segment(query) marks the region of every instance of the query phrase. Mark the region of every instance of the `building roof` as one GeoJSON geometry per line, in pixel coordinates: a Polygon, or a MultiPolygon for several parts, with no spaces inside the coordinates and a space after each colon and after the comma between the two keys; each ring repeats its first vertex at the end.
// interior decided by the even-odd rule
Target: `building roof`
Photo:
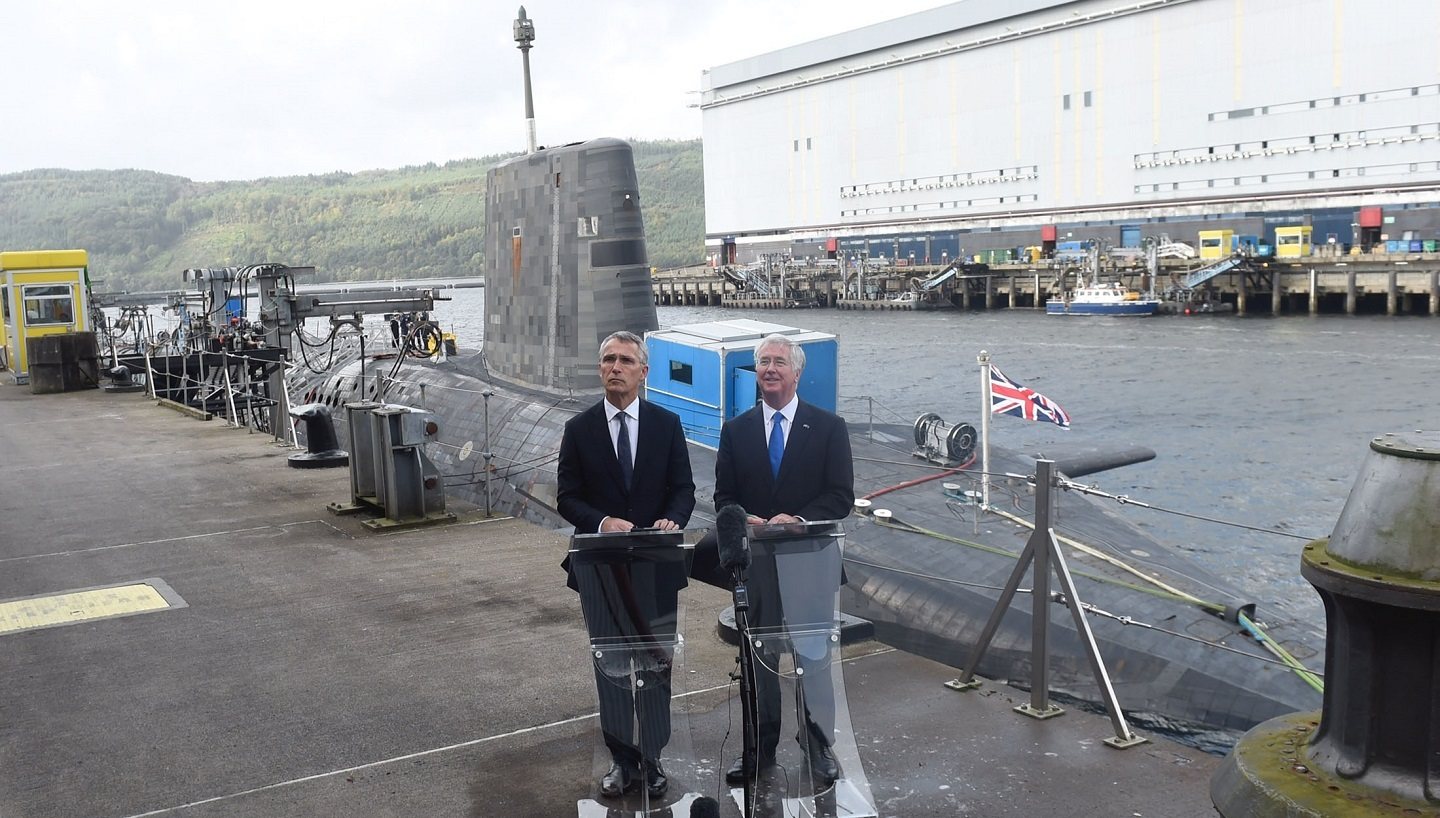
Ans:
{"type": "Polygon", "coordinates": [[[961,0],[950,4],[711,68],[705,74],[703,90],[718,89],[845,58],[875,51],[1072,3],[1075,0],[961,0]]]}

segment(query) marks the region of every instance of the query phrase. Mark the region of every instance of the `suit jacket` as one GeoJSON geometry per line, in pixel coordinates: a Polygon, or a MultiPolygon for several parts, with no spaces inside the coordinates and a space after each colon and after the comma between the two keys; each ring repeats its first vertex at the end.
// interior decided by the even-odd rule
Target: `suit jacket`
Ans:
{"type": "Polygon", "coordinates": [[[623,486],[619,462],[612,444],[603,399],[566,422],[559,454],[557,481],[559,513],[581,533],[595,533],[606,516],[628,519],[638,527],[648,527],[659,519],[670,519],[683,528],[688,522],[695,504],[695,488],[681,422],[676,414],[643,399],[639,400],[639,428],[631,486],[623,486]]]}
{"type": "Polygon", "coordinates": [[[838,416],[800,400],[789,429],[778,477],[771,475],[762,403],[723,424],[717,458],[714,503],[717,510],[728,504],[739,504],[749,514],[767,519],[783,512],[812,522],[848,517],[854,505],[854,475],[846,422],[838,416]]]}

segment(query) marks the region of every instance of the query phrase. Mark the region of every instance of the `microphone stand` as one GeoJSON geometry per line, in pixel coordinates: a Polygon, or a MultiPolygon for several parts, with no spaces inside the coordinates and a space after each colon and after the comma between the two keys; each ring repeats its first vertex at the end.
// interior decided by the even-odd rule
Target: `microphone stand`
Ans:
{"type": "Polygon", "coordinates": [[[754,780],[758,772],[758,741],[756,719],[756,695],[754,687],[754,673],[752,649],[748,623],[748,591],[745,584],[745,569],[737,565],[732,568],[735,581],[733,596],[733,608],[739,642],[740,688],[742,707],[742,761],[744,773],[743,796],[743,818],[751,818],[754,780]]]}

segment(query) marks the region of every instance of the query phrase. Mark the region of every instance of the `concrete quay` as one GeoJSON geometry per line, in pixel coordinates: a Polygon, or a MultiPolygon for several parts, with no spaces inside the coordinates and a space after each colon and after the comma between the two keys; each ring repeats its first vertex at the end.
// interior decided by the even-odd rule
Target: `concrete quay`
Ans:
{"type": "MultiPolygon", "coordinates": [[[[341,816],[573,816],[596,785],[599,741],[593,681],[578,601],[559,567],[567,541],[561,533],[460,508],[457,524],[381,534],[326,511],[327,503],[348,499],[348,471],[289,469],[286,449],[268,436],[176,414],[139,395],[85,391],[37,396],[0,375],[0,817],[69,818],[341,816]],[[14,627],[20,609],[48,616],[43,627],[14,627]]],[[[979,692],[957,693],[943,686],[959,672],[870,642],[850,647],[844,671],[857,742],[880,816],[1010,816],[1062,815],[1188,818],[1214,815],[1207,788],[1220,759],[1160,739],[1125,751],[1109,748],[1109,720],[1075,710],[1041,722],[1012,712],[1029,694],[990,682],[979,692]]],[[[697,582],[685,591],[685,707],[698,778],[672,783],[672,798],[689,790],[720,798],[725,817],[741,814],[723,794],[722,773],[740,745],[733,648],[718,638],[715,623],[730,594],[697,582]]]]}

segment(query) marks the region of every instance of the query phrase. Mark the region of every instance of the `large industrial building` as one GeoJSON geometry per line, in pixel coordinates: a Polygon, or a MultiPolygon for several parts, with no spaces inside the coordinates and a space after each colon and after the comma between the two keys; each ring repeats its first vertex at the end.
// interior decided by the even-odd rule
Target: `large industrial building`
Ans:
{"type": "Polygon", "coordinates": [[[1315,245],[1337,252],[1354,243],[1369,248],[1440,239],[1440,3],[1429,0],[963,0],[946,6],[710,69],[702,80],[707,250],[719,263],[746,263],[767,254],[938,261],[977,251],[1097,238],[1112,246],[1137,246],[1147,235],[1195,244],[1199,231],[1222,227],[1273,242],[1276,226],[1312,225],[1315,245]]]}

